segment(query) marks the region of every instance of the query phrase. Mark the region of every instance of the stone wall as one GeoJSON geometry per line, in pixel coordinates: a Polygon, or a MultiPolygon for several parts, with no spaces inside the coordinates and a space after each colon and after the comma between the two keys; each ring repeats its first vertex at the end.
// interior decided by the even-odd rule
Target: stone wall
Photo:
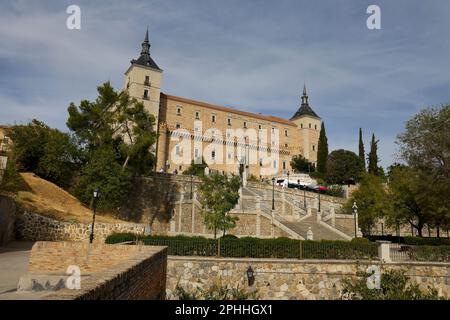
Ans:
{"type": "MultiPolygon", "coordinates": [[[[16,238],[21,240],[36,241],[88,241],[91,230],[91,225],[89,224],[62,222],[28,211],[21,210],[17,212],[17,218],[15,227],[16,231],[16,238]]],[[[94,241],[103,243],[108,235],[115,233],[144,233],[145,225],[141,224],[123,223],[107,224],[109,223],[95,223],[94,232],[94,241]]]]}
{"type": "Polygon", "coordinates": [[[14,202],[11,198],[1,195],[0,196],[0,247],[5,245],[14,239],[14,227],[16,216],[16,206],[14,202]]]}
{"type": "Polygon", "coordinates": [[[39,298],[47,300],[96,300],[100,299],[117,300],[164,299],[166,287],[167,259],[167,247],[139,246],[129,246],[96,244],[90,245],[85,243],[67,242],[37,242],[31,251],[29,272],[26,277],[31,278],[35,277],[42,280],[47,276],[58,274],[65,274],[68,265],[75,265],[79,267],[81,272],[81,288],[77,290],[63,289],[49,293],[43,296],[41,291],[39,298]]]}
{"type": "Polygon", "coordinates": [[[173,299],[173,292],[177,284],[186,289],[191,290],[196,287],[202,287],[209,286],[214,283],[219,283],[236,288],[248,288],[248,282],[246,276],[246,271],[250,265],[255,273],[255,282],[251,290],[257,289],[260,299],[271,299],[320,300],[340,299],[340,292],[342,288],[341,280],[345,278],[356,277],[356,272],[366,270],[369,265],[380,265],[382,270],[393,269],[404,270],[411,280],[419,284],[422,289],[426,290],[428,286],[435,287],[443,297],[450,298],[450,264],[440,263],[394,263],[381,265],[377,262],[336,261],[324,260],[307,261],[297,260],[255,259],[229,259],[185,257],[176,257],[170,256],[168,262],[167,297],[173,299]]]}

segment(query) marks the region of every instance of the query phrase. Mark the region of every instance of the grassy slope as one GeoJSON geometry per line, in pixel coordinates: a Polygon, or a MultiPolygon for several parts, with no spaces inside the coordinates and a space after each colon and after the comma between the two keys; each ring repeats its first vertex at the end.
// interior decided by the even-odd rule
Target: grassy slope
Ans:
{"type": "MultiPolygon", "coordinates": [[[[22,191],[18,192],[16,199],[19,204],[25,208],[33,209],[34,211],[51,218],[61,221],[66,221],[88,223],[92,222],[92,211],[67,192],[49,181],[42,179],[32,173],[20,173],[21,176],[29,187],[30,191],[22,191]]],[[[112,216],[103,214],[96,217],[96,222],[116,223],[125,222],[114,218],[112,216]]]]}

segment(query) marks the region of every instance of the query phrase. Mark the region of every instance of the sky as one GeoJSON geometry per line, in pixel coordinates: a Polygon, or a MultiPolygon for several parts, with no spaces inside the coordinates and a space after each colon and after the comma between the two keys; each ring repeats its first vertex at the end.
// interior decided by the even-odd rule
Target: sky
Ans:
{"type": "Polygon", "coordinates": [[[109,80],[116,89],[122,89],[124,82],[124,73],[132,60],[138,57],[147,25],[149,29],[152,57],[163,70],[162,92],[257,113],[269,114],[289,119],[299,107],[303,83],[307,86],[310,105],[325,123],[330,150],[347,149],[358,153],[358,129],[362,128],[367,153],[373,132],[379,140],[379,155],[385,168],[397,160],[395,137],[404,130],[406,121],[423,108],[450,102],[450,0],[423,1],[419,0],[283,0],[279,1],[249,0],[190,0],[66,1],[22,0],[10,1],[0,0],[0,124],[28,123],[34,117],[66,132],[67,108],[72,101],[77,104],[84,99],[96,99],[96,87],[109,80]],[[66,28],[67,7],[74,4],[81,8],[81,30],[70,30],[66,28]],[[381,30],[369,30],[366,25],[368,5],[377,4],[381,10],[381,30]]]}

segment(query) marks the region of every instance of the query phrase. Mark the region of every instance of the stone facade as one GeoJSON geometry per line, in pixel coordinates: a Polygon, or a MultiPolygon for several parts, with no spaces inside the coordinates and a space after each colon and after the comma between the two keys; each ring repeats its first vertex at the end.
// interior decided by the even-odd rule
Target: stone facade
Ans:
{"type": "MultiPolygon", "coordinates": [[[[81,289],[70,290],[66,288],[46,294],[39,293],[39,299],[50,300],[126,300],[165,299],[167,263],[167,247],[135,246],[128,246],[95,244],[91,245],[83,243],[67,242],[37,242],[33,247],[31,252],[28,278],[44,279],[55,274],[64,275],[68,266],[74,265],[79,267],[81,272],[81,289]]],[[[30,292],[30,299],[34,293],[30,292]]]]}
{"type": "Polygon", "coordinates": [[[426,290],[428,286],[435,287],[441,296],[450,298],[450,263],[399,263],[381,264],[377,262],[337,261],[323,260],[310,261],[294,260],[256,259],[230,259],[183,257],[176,257],[170,256],[168,262],[167,296],[170,300],[174,298],[173,293],[178,284],[189,291],[196,287],[205,287],[217,282],[235,288],[248,288],[248,281],[246,275],[246,271],[250,265],[255,273],[255,283],[250,289],[257,289],[260,299],[305,300],[332,300],[341,298],[342,280],[347,278],[356,277],[356,271],[364,271],[371,265],[379,265],[382,271],[390,269],[404,270],[411,280],[419,284],[422,289],[426,290]]]}
{"type": "Polygon", "coordinates": [[[291,170],[290,163],[292,156],[302,154],[314,164],[317,160],[317,152],[318,140],[321,128],[321,119],[309,106],[305,87],[300,108],[290,120],[267,115],[257,114],[161,93],[162,71],[150,56],[150,43],[147,34],[143,43],[140,57],[136,60],[132,60],[131,65],[126,72],[124,89],[134,98],[142,102],[150,114],[155,117],[159,136],[156,146],[157,169],[166,172],[181,172],[191,165],[191,160],[204,158],[211,169],[231,173],[239,173],[240,164],[248,164],[247,173],[259,176],[277,175],[291,170]],[[248,157],[243,154],[249,150],[255,151],[248,157]],[[180,163],[176,158],[180,156],[184,159],[180,163]],[[184,143],[180,143],[179,139],[185,139],[184,143]]]}
{"type": "MultiPolygon", "coordinates": [[[[16,227],[15,225],[16,234],[16,238],[20,240],[39,241],[88,241],[91,230],[91,225],[89,224],[62,222],[28,211],[19,210],[17,214],[16,227]]],[[[95,223],[94,232],[94,242],[103,243],[108,235],[115,233],[128,233],[143,234],[146,226],[142,224],[122,223],[116,223],[112,224],[106,223],[95,223]]]]}

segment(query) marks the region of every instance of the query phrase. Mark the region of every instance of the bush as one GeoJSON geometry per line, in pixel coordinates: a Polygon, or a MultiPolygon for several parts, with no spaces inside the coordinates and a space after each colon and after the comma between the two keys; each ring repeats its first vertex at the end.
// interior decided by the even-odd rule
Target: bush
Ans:
{"type": "Polygon", "coordinates": [[[411,259],[417,261],[425,261],[446,262],[450,262],[450,246],[441,245],[439,246],[415,246],[410,249],[409,254],[411,259]]]}
{"type": "Polygon", "coordinates": [[[229,234],[222,236],[221,239],[240,239],[236,236],[231,234],[229,234]]]}
{"type": "Polygon", "coordinates": [[[359,238],[354,238],[350,241],[353,243],[370,243],[371,241],[369,239],[365,238],[357,237],[359,238]]]}
{"type": "Polygon", "coordinates": [[[175,237],[163,236],[142,236],[130,234],[113,234],[106,239],[106,243],[111,244],[137,240],[142,241],[147,245],[160,245],[169,247],[168,252],[169,255],[189,256],[218,256],[220,251],[220,256],[241,258],[245,257],[254,258],[327,259],[378,259],[378,245],[373,243],[367,242],[359,243],[343,241],[303,241],[282,237],[274,239],[263,239],[251,237],[239,238],[222,238],[217,240],[198,237],[193,237],[179,236],[175,237]]]}
{"type": "Polygon", "coordinates": [[[324,193],[324,194],[336,197],[340,197],[343,198],[344,196],[344,191],[342,187],[343,186],[337,185],[332,185],[328,187],[328,188],[324,193]]]}
{"type": "Polygon", "coordinates": [[[429,238],[415,237],[407,236],[409,237],[404,237],[404,243],[408,245],[414,245],[421,246],[419,245],[430,246],[450,245],[450,239],[446,238],[429,238]]]}

